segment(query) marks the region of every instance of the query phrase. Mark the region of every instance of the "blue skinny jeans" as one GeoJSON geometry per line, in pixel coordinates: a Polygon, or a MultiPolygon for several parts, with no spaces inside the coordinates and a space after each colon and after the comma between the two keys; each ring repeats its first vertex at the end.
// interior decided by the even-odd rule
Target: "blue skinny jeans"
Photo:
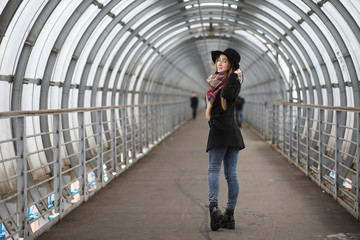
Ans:
{"type": "Polygon", "coordinates": [[[234,210],[236,205],[237,200],[239,191],[239,185],[237,175],[237,167],[239,148],[216,148],[208,150],[208,162],[209,160],[208,169],[208,181],[209,199],[210,203],[213,202],[218,202],[218,196],[220,184],[220,173],[222,161],[224,162],[224,174],[227,181],[228,189],[228,200],[226,208],[230,210],[234,210]]]}

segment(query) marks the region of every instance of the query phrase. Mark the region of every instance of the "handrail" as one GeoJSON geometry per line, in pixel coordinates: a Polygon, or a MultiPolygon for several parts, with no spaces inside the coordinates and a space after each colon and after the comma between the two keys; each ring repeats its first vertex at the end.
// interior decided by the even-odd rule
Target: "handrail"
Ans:
{"type": "Polygon", "coordinates": [[[258,103],[262,103],[278,105],[289,106],[307,107],[324,109],[333,110],[343,110],[356,111],[360,111],[360,108],[356,107],[352,107],[334,106],[316,105],[309,104],[295,103],[279,101],[262,101],[264,102],[258,101],[252,101],[250,102],[258,103]]]}
{"type": "Polygon", "coordinates": [[[64,113],[77,112],[83,112],[100,110],[113,109],[120,109],[120,108],[137,106],[141,107],[148,106],[152,106],[160,104],[169,104],[184,103],[188,101],[175,101],[173,102],[169,102],[149,103],[145,104],[127,105],[104,106],[97,107],[77,108],[56,109],[33,110],[22,110],[8,111],[0,112],[0,117],[7,116],[29,115],[33,115],[52,114],[64,113]]]}

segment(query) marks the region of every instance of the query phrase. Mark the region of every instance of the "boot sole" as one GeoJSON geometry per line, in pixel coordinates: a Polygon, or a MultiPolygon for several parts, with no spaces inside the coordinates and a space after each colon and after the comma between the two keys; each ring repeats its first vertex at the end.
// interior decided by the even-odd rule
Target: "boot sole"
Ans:
{"type": "Polygon", "coordinates": [[[221,224],[221,228],[231,229],[231,230],[235,229],[235,222],[229,222],[227,223],[221,224]]]}

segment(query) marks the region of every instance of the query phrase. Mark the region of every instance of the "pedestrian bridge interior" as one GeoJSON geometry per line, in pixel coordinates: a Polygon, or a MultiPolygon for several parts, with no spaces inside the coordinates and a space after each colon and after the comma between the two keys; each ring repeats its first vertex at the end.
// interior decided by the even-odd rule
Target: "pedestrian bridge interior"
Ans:
{"type": "Polygon", "coordinates": [[[360,184],[360,4],[356,1],[346,0],[162,0],[0,0],[0,239],[34,239],[50,229],[74,210],[90,200],[111,182],[119,178],[134,164],[145,157],[184,125],[189,124],[191,116],[190,97],[194,91],[200,98],[198,121],[207,122],[202,111],[207,87],[206,78],[216,70],[210,56],[212,50],[236,49],[241,55],[240,67],[243,73],[241,92],[245,98],[244,116],[247,130],[254,131],[316,185],[325,192],[355,220],[359,220],[360,184]]]}

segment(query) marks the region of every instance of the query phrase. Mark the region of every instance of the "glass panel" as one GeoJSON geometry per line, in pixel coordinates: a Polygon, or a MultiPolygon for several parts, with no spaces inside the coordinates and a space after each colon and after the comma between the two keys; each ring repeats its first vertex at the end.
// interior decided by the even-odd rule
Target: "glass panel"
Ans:
{"type": "MultiPolygon", "coordinates": [[[[323,78],[323,75],[321,70],[320,65],[316,56],[314,52],[314,49],[311,48],[308,43],[303,37],[297,30],[295,30],[293,31],[296,37],[301,43],[301,46],[306,49],[305,50],[307,54],[310,58],[311,62],[306,62],[310,67],[314,66],[319,76],[320,84],[325,84],[325,82],[323,78]]],[[[314,81],[313,84],[315,85],[314,81]]]]}
{"type": "Polygon", "coordinates": [[[142,55],[142,58],[140,62],[140,67],[142,71],[140,76],[136,87],[136,91],[140,91],[140,88],[141,86],[146,73],[147,73],[147,72],[149,68],[149,64],[147,67],[146,64],[143,64],[147,62],[149,57],[151,56],[152,52],[153,51],[149,51],[144,55],[142,55]]]}
{"type": "Polygon", "coordinates": [[[157,43],[161,44],[157,47],[160,52],[164,51],[170,46],[172,46],[172,44],[177,45],[175,44],[181,40],[178,39],[184,40],[184,35],[179,31],[177,31],[172,33],[167,36],[166,40],[162,40],[159,42],[157,43]]]}
{"type": "Polygon", "coordinates": [[[267,2],[269,2],[273,5],[280,9],[285,13],[283,14],[286,14],[292,18],[296,21],[300,20],[301,18],[295,11],[282,3],[280,1],[276,0],[267,0],[267,2]]]}
{"type": "MultiPolygon", "coordinates": [[[[330,57],[322,42],[317,36],[317,35],[309,25],[305,22],[300,26],[302,26],[306,33],[307,33],[318,49],[325,63],[330,76],[330,81],[333,82],[337,83],[337,80],[334,67],[330,57]]],[[[315,65],[315,69],[319,72],[321,68],[319,64],[315,65]]],[[[320,77],[321,82],[319,83],[324,84],[325,84],[325,80],[324,80],[321,78],[320,77]]]]}
{"type": "Polygon", "coordinates": [[[80,0],[74,1],[61,1],[52,13],[48,19],[42,30],[39,34],[34,45],[30,56],[25,74],[25,77],[30,78],[42,78],[48,59],[50,53],[56,40],[64,26],[66,22],[76,8],[82,1],[80,0]]]}
{"type": "Polygon", "coordinates": [[[324,24],[317,16],[318,15],[313,14],[312,16],[311,14],[311,19],[318,25],[319,29],[321,29],[326,38],[333,49],[333,53],[334,51],[335,53],[340,65],[340,67],[344,76],[344,81],[350,81],[350,79],[346,64],[344,58],[341,53],[341,51],[337,43],[332,34],[329,30],[324,24]]]}
{"type": "Polygon", "coordinates": [[[355,21],[356,21],[358,26],[360,25],[360,5],[358,1],[348,0],[342,0],[341,2],[353,17],[355,21]]]}
{"type": "Polygon", "coordinates": [[[144,2],[138,5],[127,14],[122,20],[125,24],[129,22],[133,17],[139,15],[140,12],[146,8],[150,7],[151,5],[155,3],[155,1],[153,0],[147,0],[149,1],[144,1],[144,2]]]}
{"type": "Polygon", "coordinates": [[[323,105],[329,105],[328,98],[328,96],[327,89],[323,88],[321,89],[322,91],[323,105]]]}
{"type": "Polygon", "coordinates": [[[105,5],[111,1],[112,0],[97,0],[98,2],[104,5],[105,5]]]}
{"type": "Polygon", "coordinates": [[[333,97],[334,106],[340,106],[340,93],[339,88],[333,88],[333,93],[334,99],[333,97]]]}
{"type": "Polygon", "coordinates": [[[28,1],[22,3],[19,7],[18,11],[15,14],[12,21],[11,21],[3,39],[0,46],[0,74],[7,75],[12,75],[15,71],[15,67],[20,56],[21,51],[24,43],[36,19],[45,5],[46,1],[28,1]]]}
{"type": "MultiPolygon", "coordinates": [[[[271,9],[264,6],[257,6],[258,9],[260,9],[266,13],[267,13],[272,17],[273,17],[281,23],[285,25],[289,30],[292,26],[288,21],[276,12],[271,9]]],[[[279,30],[277,31],[283,32],[280,27],[274,24],[270,24],[277,29],[279,30]]],[[[265,20],[269,17],[267,15],[266,17],[264,13],[264,18],[261,18],[266,22],[268,22],[268,20],[265,20]]],[[[277,8],[279,4],[280,5],[278,1],[275,5],[277,8]]],[[[289,12],[285,12],[285,14],[289,14],[289,12]]]]}
{"type": "MultiPolygon", "coordinates": [[[[119,58],[120,59],[117,59],[115,64],[113,63],[112,64],[114,65],[113,70],[112,76],[109,83],[109,88],[114,88],[114,84],[116,79],[117,73],[120,67],[120,64],[122,64],[122,62],[125,56],[125,54],[121,54],[119,58]]],[[[113,62],[114,60],[113,60],[118,51],[122,46],[124,42],[129,36],[132,33],[128,32],[125,32],[127,33],[123,34],[122,38],[119,40],[114,48],[108,58],[108,62],[109,61],[113,62]]],[[[126,52],[125,50],[124,52],[126,52]]]]}
{"type": "Polygon", "coordinates": [[[68,70],[69,64],[73,56],[74,51],[80,39],[88,26],[95,17],[100,10],[96,7],[94,5],[90,5],[87,10],[86,10],[75,24],[71,31],[68,35],[66,40],[60,51],[53,74],[53,81],[60,82],[64,82],[65,77],[68,70]]]}
{"type": "Polygon", "coordinates": [[[0,81],[0,103],[1,101],[0,107],[0,111],[10,111],[10,107],[11,91],[11,84],[7,82],[0,81]]]}
{"type": "Polygon", "coordinates": [[[121,1],[110,11],[116,15],[118,15],[120,13],[133,2],[135,1],[133,0],[125,0],[121,1]]]}
{"type": "Polygon", "coordinates": [[[39,99],[40,87],[39,85],[31,84],[25,84],[23,85],[22,94],[22,99],[21,97],[22,103],[22,110],[38,110],[39,108],[39,99]]]}
{"type": "MultiPolygon", "coordinates": [[[[300,41],[301,45],[305,50],[305,51],[309,58],[310,56],[310,61],[309,63],[307,59],[302,53],[304,63],[306,64],[306,67],[311,77],[310,77],[312,85],[313,86],[315,86],[315,80],[313,74],[314,73],[310,70],[312,67],[319,66],[319,63],[313,51],[313,50],[303,38],[301,34],[296,30],[293,31],[293,32],[296,38],[300,41]]],[[[321,78],[322,80],[321,84],[324,84],[323,78],[321,78]]]]}
{"type": "Polygon", "coordinates": [[[60,109],[61,107],[61,106],[62,88],[60,88],[56,86],[50,86],[48,92],[49,92],[48,99],[48,109],[60,109]]]}
{"type": "Polygon", "coordinates": [[[130,62],[128,60],[130,59],[124,59],[127,53],[131,48],[137,39],[135,38],[131,40],[131,41],[126,47],[118,60],[118,63],[122,63],[122,61],[125,61],[125,64],[124,64],[122,69],[118,69],[122,72],[120,74],[120,78],[118,82],[117,88],[120,88],[123,80],[124,78],[125,73],[126,75],[126,70],[130,62]]]}
{"type": "MultiPolygon", "coordinates": [[[[329,3],[325,3],[323,9],[325,13],[336,27],[346,45],[348,50],[355,65],[359,70],[360,68],[360,46],[358,41],[352,30],[348,24],[346,20],[337,10],[333,5],[329,3]]],[[[358,76],[360,76],[360,72],[358,70],[358,76]]]]}
{"type": "Polygon", "coordinates": [[[22,110],[32,110],[33,92],[32,93],[33,88],[33,84],[24,84],[22,90],[22,110]]]}
{"type": "Polygon", "coordinates": [[[26,101],[33,102],[31,104],[31,109],[34,110],[39,110],[40,97],[41,85],[31,84],[32,88],[32,97],[31,101],[28,100],[30,99],[22,98],[24,103],[26,101]]]}
{"type": "Polygon", "coordinates": [[[89,90],[85,90],[84,97],[84,105],[85,109],[87,107],[93,107],[95,106],[91,106],[91,92],[93,91],[89,90]]]}
{"type": "Polygon", "coordinates": [[[171,28],[175,29],[176,28],[181,25],[183,25],[183,23],[179,23],[174,25],[170,23],[167,22],[165,23],[161,26],[149,33],[145,33],[147,34],[146,39],[148,39],[152,38],[154,34],[160,35],[159,34],[159,33],[161,34],[168,29],[171,28]]]}
{"type": "MultiPolygon", "coordinates": [[[[138,65],[135,67],[133,62],[131,62],[130,67],[132,68],[128,69],[128,70],[131,75],[130,82],[128,86],[129,91],[132,91],[134,87],[136,79],[137,79],[139,71],[141,66],[138,65]]],[[[137,52],[141,46],[137,45],[135,49],[132,46],[132,50],[133,50],[131,54],[128,58],[129,60],[134,61],[134,56],[135,54],[136,56],[137,52]]]]}
{"type": "Polygon", "coordinates": [[[100,92],[99,90],[96,94],[96,104],[95,102],[96,106],[100,107],[98,106],[102,106],[102,91],[100,92]]]}
{"type": "Polygon", "coordinates": [[[292,2],[298,7],[305,13],[309,12],[311,10],[303,1],[299,0],[289,0],[292,2]]]}
{"type": "MultiPolygon", "coordinates": [[[[101,35],[101,34],[105,34],[104,30],[107,26],[112,20],[109,16],[105,16],[92,33],[90,37],[87,40],[87,42],[78,60],[75,72],[74,73],[74,78],[73,83],[81,84],[80,83],[84,68],[88,60],[90,52],[92,51],[94,46],[101,35]]],[[[88,77],[86,85],[91,86],[93,83],[93,78],[88,77]]],[[[92,66],[96,66],[93,63],[92,66]]]]}
{"type": "MultiPolygon", "coordinates": [[[[70,89],[69,94],[69,99],[68,108],[77,108],[78,106],[78,98],[79,90],[77,89],[70,89]]],[[[89,101],[84,101],[87,102],[91,102],[89,101]]]]}
{"type": "MultiPolygon", "coordinates": [[[[151,23],[151,21],[148,21],[151,17],[160,12],[168,7],[175,4],[172,3],[174,2],[168,1],[170,2],[170,6],[169,4],[165,4],[160,7],[158,7],[147,12],[141,12],[142,16],[141,19],[137,20],[132,26],[133,29],[135,29],[146,22],[151,23]]],[[[168,16],[164,15],[162,16],[157,18],[156,21],[157,23],[160,20],[166,19],[168,16]]],[[[174,9],[171,13],[171,15],[174,15],[174,9]]],[[[152,9],[151,5],[147,7],[152,9]]],[[[180,13],[182,12],[178,11],[180,15],[180,13]]],[[[169,14],[170,16],[170,13],[166,13],[169,14]]],[[[151,20],[156,20],[154,19],[153,19],[151,20]]],[[[138,13],[139,15],[139,12],[138,13]]]]}
{"type": "Polygon", "coordinates": [[[287,84],[289,84],[289,77],[290,75],[288,65],[287,65],[285,60],[280,56],[282,55],[279,55],[278,58],[279,66],[284,74],[285,79],[283,80],[286,80],[287,84]]]}
{"type": "Polygon", "coordinates": [[[0,2],[0,16],[2,12],[8,2],[8,0],[3,0],[1,1],[0,2]]]}
{"type": "Polygon", "coordinates": [[[346,107],[355,107],[354,105],[354,101],[353,88],[351,87],[346,87],[345,90],[346,88],[347,103],[346,107]]]}
{"type": "Polygon", "coordinates": [[[286,47],[290,54],[293,58],[295,62],[296,63],[291,63],[297,65],[299,69],[303,79],[304,79],[304,83],[305,87],[308,85],[304,75],[303,69],[303,65],[300,64],[299,60],[302,60],[300,61],[305,62],[305,60],[301,52],[298,48],[297,46],[289,36],[286,36],[287,40],[289,41],[292,48],[295,49],[296,52],[296,54],[293,51],[295,50],[293,50],[286,45],[283,45],[283,47],[286,47]],[[300,58],[302,59],[298,59],[297,57],[299,54],[300,58]]]}
{"type": "MultiPolygon", "coordinates": [[[[122,27],[121,25],[118,25],[114,27],[114,28],[103,42],[96,56],[92,65],[92,67],[88,77],[88,85],[91,86],[93,85],[93,80],[94,82],[96,72],[101,61],[105,61],[103,59],[105,52],[109,47],[111,43],[122,27]]],[[[99,87],[103,87],[103,83],[105,79],[106,73],[105,69],[109,69],[108,68],[112,61],[112,57],[108,57],[105,64],[103,68],[104,69],[102,73],[101,79],[98,85],[99,87]]],[[[117,41],[117,46],[119,46],[114,48],[117,49],[120,47],[118,41],[119,43],[119,40],[115,40],[117,41]]],[[[121,42],[125,40],[126,38],[127,37],[123,37],[121,42]]],[[[110,50],[114,52],[114,49],[110,50]]]]}
{"type": "Polygon", "coordinates": [[[145,27],[138,33],[142,36],[146,33],[154,26],[167,18],[166,16],[163,16],[158,18],[153,20],[154,21],[148,21],[150,20],[145,21],[145,27]]]}
{"type": "Polygon", "coordinates": [[[157,48],[165,42],[171,40],[169,39],[174,39],[178,40],[180,38],[177,36],[184,32],[188,31],[188,30],[185,26],[184,28],[178,29],[174,31],[173,32],[170,28],[169,32],[168,30],[166,35],[167,36],[163,35],[161,40],[156,42],[155,47],[156,48],[157,48]]]}

